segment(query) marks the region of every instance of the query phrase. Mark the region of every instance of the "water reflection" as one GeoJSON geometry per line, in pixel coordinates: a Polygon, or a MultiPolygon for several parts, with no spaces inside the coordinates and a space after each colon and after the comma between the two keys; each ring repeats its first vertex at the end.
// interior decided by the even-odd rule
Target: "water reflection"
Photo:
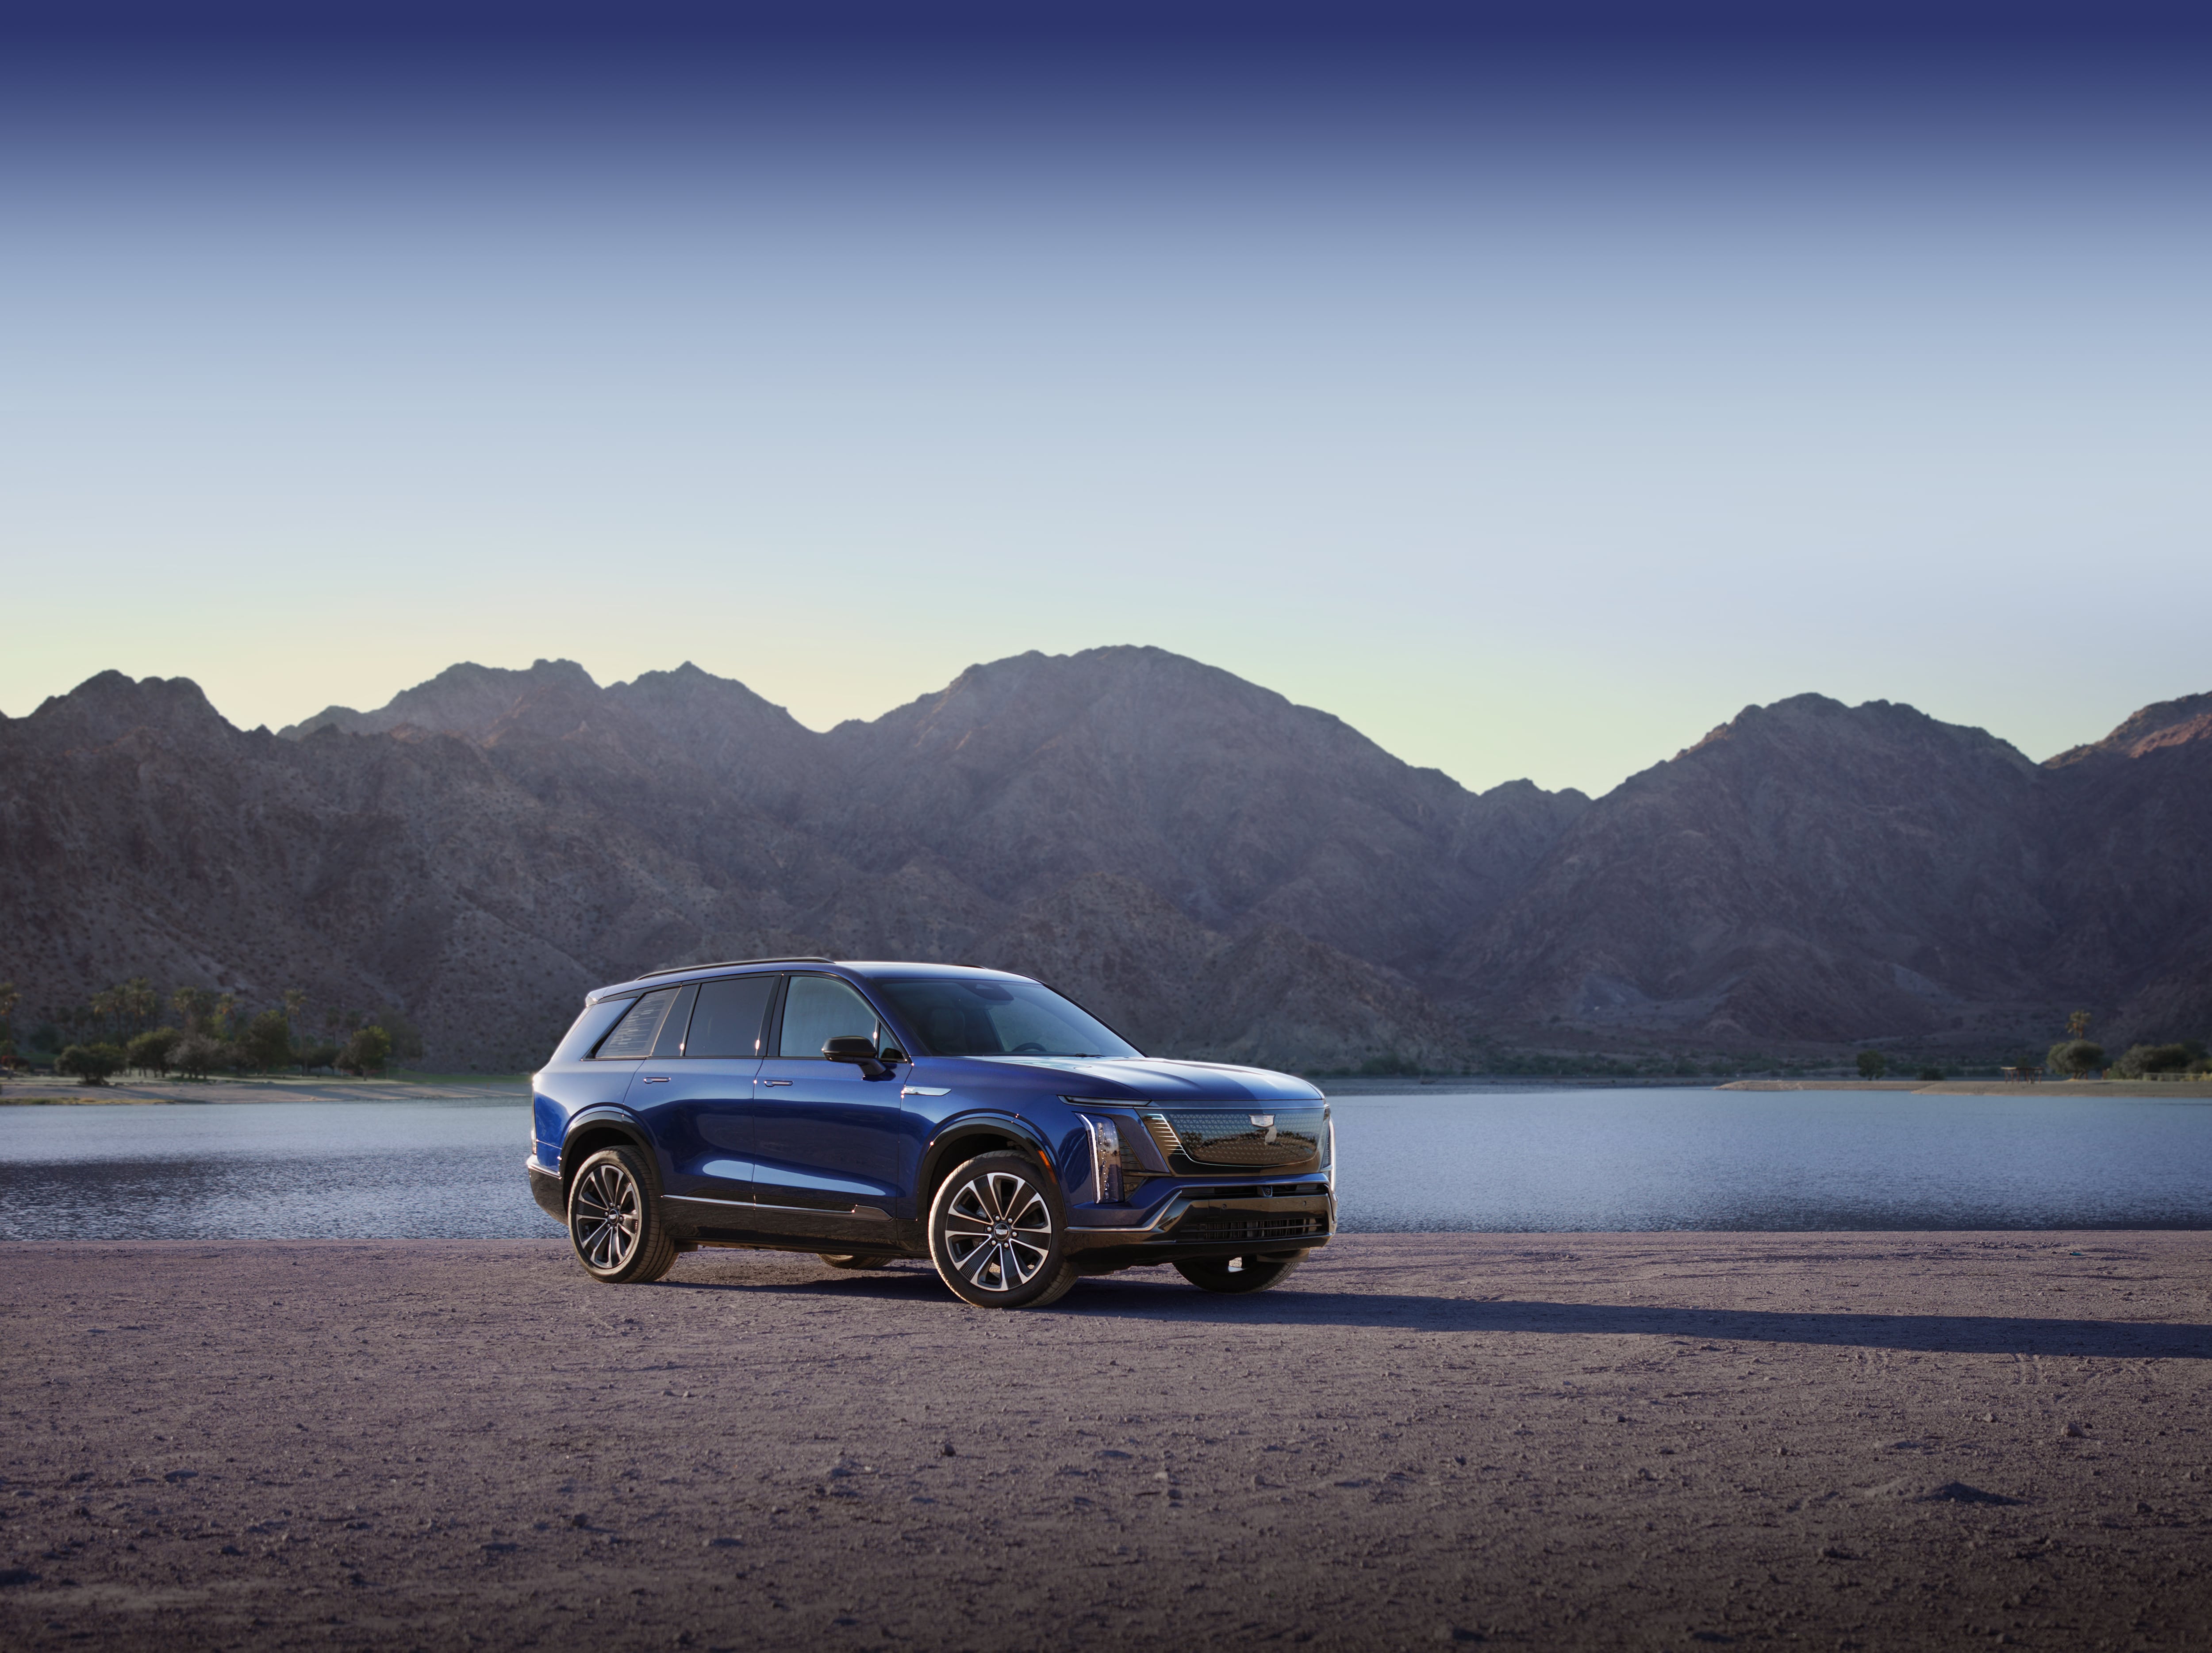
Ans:
{"type": "MultiPolygon", "coordinates": [[[[1933,1097],[1869,1092],[1747,1093],[1671,1090],[1359,1096],[1337,1100],[1343,1224],[1350,1231],[1809,1230],[2141,1226],[2212,1228],[2212,1102],[2079,1098],[2060,1093],[1933,1097]]],[[[0,1108],[0,1239],[552,1237],[558,1232],[530,1200],[520,1170],[531,1127],[526,1102],[253,1103],[187,1107],[0,1108]]]]}
{"type": "Polygon", "coordinates": [[[0,1238],[491,1237],[558,1235],[529,1197],[520,1165],[529,1152],[529,1103],[505,1097],[496,1102],[280,1103],[163,1107],[27,1107],[0,1109],[0,1238]]]}
{"type": "Polygon", "coordinates": [[[2212,1101],[2079,1097],[2050,1090],[1997,1096],[1923,1096],[1897,1092],[1625,1090],[1351,1097],[1334,1103],[1343,1164],[1340,1188],[1345,1227],[1369,1231],[1777,1231],[2212,1226],[2212,1101]]]}

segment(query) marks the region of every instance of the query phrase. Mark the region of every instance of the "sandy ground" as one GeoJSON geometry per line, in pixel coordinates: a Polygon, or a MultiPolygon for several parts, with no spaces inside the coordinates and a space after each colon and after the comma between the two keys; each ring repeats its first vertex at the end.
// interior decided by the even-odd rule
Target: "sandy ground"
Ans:
{"type": "Polygon", "coordinates": [[[2185,1648],[2212,1645],[2212,1235],[1349,1236],[1273,1294],[1206,1297],[1154,1270],[1084,1284],[1052,1310],[1006,1316],[962,1307],[919,1267],[836,1274],[805,1258],[726,1252],[689,1256],[662,1285],[609,1289],[582,1278],[557,1242],[17,1244],[7,1248],[0,1374],[0,1646],[1024,1649],[1277,1645],[1387,1649],[1481,1641],[1534,1647],[2185,1648]]]}

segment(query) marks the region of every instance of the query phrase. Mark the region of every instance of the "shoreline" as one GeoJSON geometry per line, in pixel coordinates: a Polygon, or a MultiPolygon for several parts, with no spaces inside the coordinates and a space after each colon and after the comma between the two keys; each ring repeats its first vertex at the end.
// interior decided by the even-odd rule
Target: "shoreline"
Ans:
{"type": "MultiPolygon", "coordinates": [[[[2212,1079],[2184,1081],[2125,1080],[1879,1079],[1658,1078],[1634,1079],[1515,1079],[1474,1076],[1426,1079],[1345,1079],[1316,1082],[1331,1099],[1429,1095],[1538,1094],[1566,1091],[1626,1090],[1703,1090],[1741,1092],[1885,1091],[1926,1096],[2016,1096],[2212,1099],[2212,1079]]],[[[0,1087],[0,1107],[148,1105],[189,1106],[222,1103],[317,1102],[477,1101],[504,1095],[523,1103],[530,1097],[528,1075],[439,1075],[412,1079],[349,1079],[291,1077],[198,1081],[112,1081],[97,1088],[51,1081],[13,1081],[0,1087]]]]}
{"type": "Polygon", "coordinates": [[[509,1091],[517,1102],[527,1102],[530,1094],[528,1075],[427,1075],[418,1078],[350,1079],[289,1076],[198,1080],[112,1080],[100,1086],[85,1086],[65,1080],[11,1080],[0,1087],[0,1106],[201,1105],[228,1103],[478,1100],[509,1091]]]}
{"type": "Polygon", "coordinates": [[[1993,1095],[2212,1098],[2212,1079],[2184,1081],[2049,1079],[2044,1080],[1962,1079],[1936,1081],[1908,1080],[1820,1080],[1747,1079],[1729,1082],[1715,1088],[1739,1091],[1893,1091],[1919,1095],[1993,1095]]]}
{"type": "Polygon", "coordinates": [[[1085,1281],[1051,1310],[999,1316],[960,1305],[919,1265],[853,1274],[785,1254],[695,1253],[659,1285],[610,1289],[584,1279],[560,1241],[17,1243],[1,1296],[0,1375],[16,1410],[0,1547],[0,1635],[11,1645],[291,1646],[312,1639],[378,1650],[455,1644],[1016,1650],[1294,1640],[1350,1650],[1481,1639],[1565,1649],[1783,1639],[1890,1649],[2191,1644],[2212,1608],[2201,1547],[2212,1519],[2212,1236],[2107,1230],[2036,1233],[1345,1235],[1277,1291],[1242,1298],[1196,1292],[1160,1268],[1085,1281]]]}

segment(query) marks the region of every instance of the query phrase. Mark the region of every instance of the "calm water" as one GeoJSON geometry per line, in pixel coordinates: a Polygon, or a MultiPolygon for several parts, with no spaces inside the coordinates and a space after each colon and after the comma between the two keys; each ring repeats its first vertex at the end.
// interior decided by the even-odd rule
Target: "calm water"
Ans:
{"type": "MultiPolygon", "coordinates": [[[[1777,1230],[2142,1226],[2212,1227],[2212,1101],[2073,1098],[2048,1093],[1934,1098],[1881,1092],[1741,1093],[1668,1089],[1356,1097],[1337,1100],[1344,1225],[1355,1231],[1777,1230]]],[[[0,1238],[551,1237],[558,1231],[529,1200],[520,1167],[530,1130],[526,1103],[497,1102],[291,1103],[165,1107],[0,1107],[0,1238]]]]}

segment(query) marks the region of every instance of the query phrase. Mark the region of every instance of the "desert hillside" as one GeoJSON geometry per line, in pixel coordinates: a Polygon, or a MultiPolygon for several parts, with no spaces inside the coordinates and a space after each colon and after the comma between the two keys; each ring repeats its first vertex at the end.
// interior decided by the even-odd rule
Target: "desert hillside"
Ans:
{"type": "Polygon", "coordinates": [[[232,727],[190,682],[100,675],[0,728],[0,965],[38,1007],[72,1003],[125,976],[227,988],[257,1004],[296,986],[319,1003],[404,1007],[439,1066],[515,1068],[540,1058],[589,986],[666,963],[782,952],[951,959],[1013,967],[1053,980],[1152,1048],[1321,1069],[1392,1057],[1437,1067],[1473,1060],[1484,1039],[1765,1049],[1895,1036],[1980,1050],[2039,1035],[2068,1007],[2091,1006],[2114,1036],[2203,1036],[2212,1003],[2212,695],[2146,708],[2104,741],[2039,764],[1998,739],[1881,702],[1851,708],[1814,695],[1752,709],[1597,801],[1517,781],[1480,793],[1400,762],[1337,719],[1194,661],[1151,648],[1000,659],[881,718],[815,733],[747,689],[689,665],[605,687],[566,661],[514,672],[459,665],[370,713],[332,707],[278,734],[232,727]]]}

